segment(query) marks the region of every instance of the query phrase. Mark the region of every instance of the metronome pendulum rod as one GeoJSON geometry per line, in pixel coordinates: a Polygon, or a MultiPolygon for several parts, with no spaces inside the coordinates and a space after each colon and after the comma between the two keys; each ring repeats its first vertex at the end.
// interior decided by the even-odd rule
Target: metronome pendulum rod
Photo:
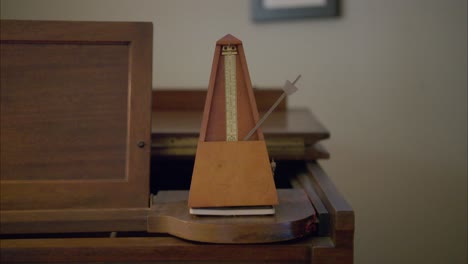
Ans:
{"type": "Polygon", "coordinates": [[[245,136],[243,140],[246,141],[252,136],[255,132],[263,123],[279,104],[287,95],[291,95],[292,93],[296,92],[298,88],[294,85],[300,79],[301,75],[298,75],[296,79],[291,83],[290,81],[286,81],[285,85],[283,86],[283,90],[284,92],[282,94],[264,115],[257,123],[253,129],[245,136]]]}
{"type": "Polygon", "coordinates": [[[236,63],[237,47],[235,46],[228,45],[222,47],[222,54],[224,57],[225,83],[225,90],[226,124],[226,141],[238,141],[238,135],[237,112],[237,94],[236,71],[236,63]]]}

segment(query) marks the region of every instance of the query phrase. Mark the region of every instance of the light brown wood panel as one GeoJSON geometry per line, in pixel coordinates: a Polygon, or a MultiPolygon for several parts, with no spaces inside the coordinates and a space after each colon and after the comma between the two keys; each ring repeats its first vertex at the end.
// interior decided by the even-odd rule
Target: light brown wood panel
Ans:
{"type": "Polygon", "coordinates": [[[152,46],[152,23],[20,21],[2,21],[0,38],[1,48],[1,152],[1,211],[19,210],[82,209],[105,208],[148,208],[151,106],[152,46]],[[144,146],[138,147],[140,141],[144,146]]]}
{"type": "Polygon", "coordinates": [[[275,185],[273,179],[266,146],[264,141],[239,141],[235,142],[199,142],[196,155],[197,158],[195,162],[190,189],[189,207],[209,207],[232,206],[250,206],[273,205],[278,204],[275,185]]]}

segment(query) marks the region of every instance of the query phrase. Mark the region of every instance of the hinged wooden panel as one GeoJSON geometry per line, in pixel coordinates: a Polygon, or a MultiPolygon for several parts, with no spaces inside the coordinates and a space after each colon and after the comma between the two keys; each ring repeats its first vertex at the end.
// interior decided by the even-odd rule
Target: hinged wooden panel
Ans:
{"type": "Polygon", "coordinates": [[[65,22],[1,21],[0,95],[1,159],[0,169],[1,183],[1,210],[93,209],[98,208],[148,208],[151,104],[152,44],[152,23],[96,22],[65,22]]]}

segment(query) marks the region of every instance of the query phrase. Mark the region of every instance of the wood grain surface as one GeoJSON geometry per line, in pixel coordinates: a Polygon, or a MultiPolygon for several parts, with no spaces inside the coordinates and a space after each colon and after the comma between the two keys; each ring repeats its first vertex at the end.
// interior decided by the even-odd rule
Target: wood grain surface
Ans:
{"type": "Polygon", "coordinates": [[[34,44],[1,44],[0,49],[1,60],[0,69],[1,109],[0,113],[1,137],[1,180],[76,180],[103,179],[125,180],[125,172],[127,128],[127,114],[129,51],[129,45],[84,45],[70,44],[66,45],[34,44]]]}
{"type": "Polygon", "coordinates": [[[274,205],[278,203],[274,181],[265,143],[264,141],[240,141],[236,142],[199,142],[197,149],[190,188],[189,207],[210,207],[233,206],[253,206],[274,205]]]}
{"type": "Polygon", "coordinates": [[[40,21],[2,21],[0,38],[1,48],[1,91],[1,134],[1,211],[14,210],[116,208],[148,207],[150,142],[152,25],[148,23],[64,22],[40,21]],[[144,143],[146,147],[137,147],[138,142],[144,143]]]}

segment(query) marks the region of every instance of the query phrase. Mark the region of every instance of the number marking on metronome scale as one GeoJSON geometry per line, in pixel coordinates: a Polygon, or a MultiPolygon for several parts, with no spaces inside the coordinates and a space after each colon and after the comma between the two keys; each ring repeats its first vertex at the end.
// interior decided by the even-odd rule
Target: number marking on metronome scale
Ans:
{"type": "Polygon", "coordinates": [[[225,83],[225,89],[226,111],[226,141],[238,141],[238,135],[237,112],[237,95],[236,72],[236,58],[237,50],[236,46],[227,45],[222,47],[222,54],[224,57],[225,83]]]}

